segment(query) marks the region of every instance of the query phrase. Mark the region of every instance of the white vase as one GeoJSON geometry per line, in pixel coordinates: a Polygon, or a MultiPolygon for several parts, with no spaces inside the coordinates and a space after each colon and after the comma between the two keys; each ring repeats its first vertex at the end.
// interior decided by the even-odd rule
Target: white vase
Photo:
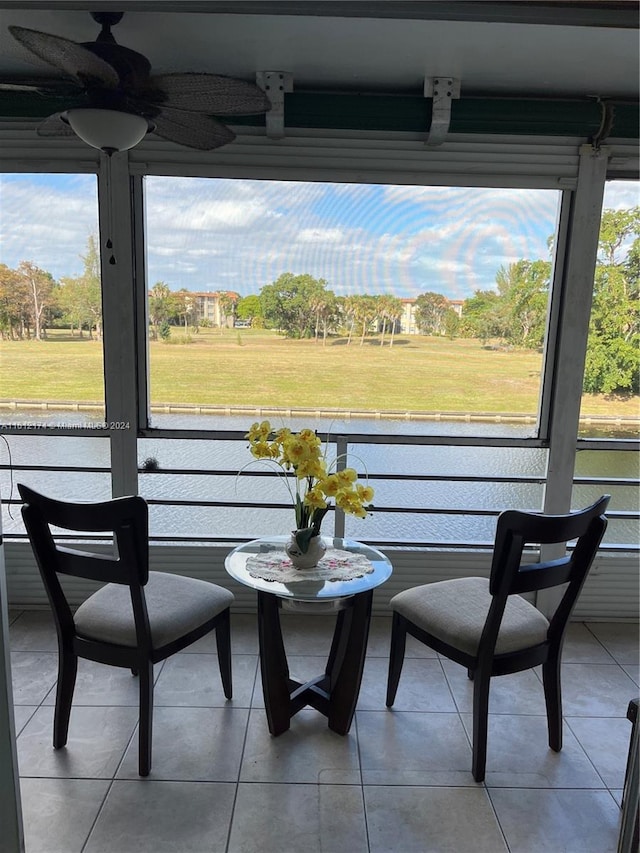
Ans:
{"type": "Polygon", "coordinates": [[[296,540],[296,531],[292,531],[291,537],[285,547],[285,551],[290,559],[294,567],[298,569],[307,569],[315,567],[326,552],[326,547],[322,540],[321,536],[314,536],[310,539],[308,548],[306,552],[302,552],[296,540]]]}

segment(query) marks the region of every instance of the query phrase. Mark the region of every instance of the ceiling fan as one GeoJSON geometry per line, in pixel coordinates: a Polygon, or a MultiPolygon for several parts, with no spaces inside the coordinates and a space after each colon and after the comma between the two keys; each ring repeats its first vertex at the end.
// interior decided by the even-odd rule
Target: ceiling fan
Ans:
{"type": "MultiPolygon", "coordinates": [[[[38,135],[50,137],[78,135],[90,144],[108,151],[111,146],[99,144],[83,135],[83,125],[101,119],[88,115],[92,111],[99,112],[108,138],[108,127],[119,116],[130,116],[122,121],[138,125],[139,133],[135,142],[111,150],[123,150],[136,144],[150,131],[167,140],[195,149],[210,150],[231,142],[235,137],[234,132],[216,117],[266,113],[271,107],[268,97],[258,86],[241,80],[208,73],[175,73],[152,75],[150,61],[141,54],[118,44],[110,29],[122,19],[123,12],[91,12],[91,16],[102,28],[95,42],[77,43],[59,36],[13,25],[8,28],[13,38],[31,53],[63,72],[73,83],[72,92],[86,100],[86,106],[55,113],[44,120],[37,128],[38,135]]],[[[37,91],[44,94],[59,92],[59,79],[33,85],[22,81],[0,83],[0,88],[37,91]]]]}

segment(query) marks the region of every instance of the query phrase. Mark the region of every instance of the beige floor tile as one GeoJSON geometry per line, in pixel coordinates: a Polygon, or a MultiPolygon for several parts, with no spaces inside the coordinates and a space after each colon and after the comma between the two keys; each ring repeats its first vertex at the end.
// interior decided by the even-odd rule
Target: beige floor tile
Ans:
{"type": "MultiPolygon", "coordinates": [[[[455,712],[456,707],[439,659],[429,659],[405,658],[401,676],[393,707],[398,711],[455,712]]],[[[368,710],[383,710],[386,706],[386,695],[388,671],[388,659],[373,658],[366,660],[357,709],[368,710]]]]}
{"type": "Polygon", "coordinates": [[[16,735],[18,735],[36,711],[38,706],[15,705],[13,708],[14,714],[14,719],[16,735]]]}
{"type": "Polygon", "coordinates": [[[217,655],[181,653],[173,656],[165,661],[165,665],[155,687],[155,705],[160,706],[221,707],[231,701],[233,707],[249,708],[254,687],[258,660],[255,655],[232,655],[232,670],[233,700],[226,700],[222,686],[217,655]]]}
{"type": "MultiPolygon", "coordinates": [[[[532,669],[492,679],[490,688],[489,713],[508,714],[546,715],[546,709],[542,684],[532,669]]],[[[457,706],[461,713],[471,713],[473,705],[473,682],[468,680],[466,668],[444,658],[442,664],[457,706]]]]}
{"type": "Polygon", "coordinates": [[[344,736],[335,733],[328,728],[324,717],[312,710],[301,710],[291,721],[291,729],[275,738],[269,734],[265,716],[260,710],[253,710],[250,718],[240,777],[242,782],[266,782],[336,784],[359,785],[361,780],[356,737],[354,732],[344,736]]]}
{"type": "MultiPolygon", "coordinates": [[[[487,786],[500,787],[599,788],[605,785],[570,729],[565,724],[563,732],[563,749],[557,753],[548,747],[547,717],[538,716],[489,714],[489,721],[486,781],[487,786]]],[[[462,719],[470,741],[472,737],[473,718],[471,714],[463,714],[462,719]]]]}
{"type": "Polygon", "coordinates": [[[562,664],[563,713],[565,717],[578,716],[593,717],[597,716],[612,717],[626,716],[629,701],[638,694],[637,684],[617,665],[583,664],[562,664]]]}
{"type": "Polygon", "coordinates": [[[57,653],[58,648],[56,630],[51,611],[24,611],[10,625],[9,638],[12,651],[41,651],[57,653]]]}
{"type": "Polygon", "coordinates": [[[35,778],[21,779],[21,792],[26,853],[81,853],[88,834],[102,804],[110,783],[102,780],[35,778]]]}
{"type": "Polygon", "coordinates": [[[57,681],[57,654],[44,652],[18,652],[11,652],[11,664],[13,699],[15,705],[29,705],[40,704],[45,698],[57,681]]]}
{"type": "Polygon", "coordinates": [[[230,838],[228,853],[317,853],[366,853],[368,849],[362,792],[361,786],[304,784],[300,785],[239,783],[237,798],[230,838]]]}
{"type": "Polygon", "coordinates": [[[456,786],[475,785],[471,772],[471,749],[463,726],[457,713],[433,713],[427,714],[390,710],[380,711],[358,711],[356,715],[357,732],[363,783],[383,785],[449,785],[456,786]]]}
{"type": "Polygon", "coordinates": [[[603,718],[569,717],[565,720],[608,787],[613,788],[623,788],[631,731],[631,723],[625,718],[603,718]]]}
{"type": "Polygon", "coordinates": [[[616,852],[620,811],[614,799],[608,791],[559,790],[490,788],[490,796],[511,853],[607,853],[616,852]]]}
{"type": "Polygon", "coordinates": [[[83,853],[158,853],[163,850],[178,853],[211,853],[224,851],[233,808],[235,785],[222,783],[153,781],[147,780],[115,781],[110,790],[83,853]]]}
{"type": "Polygon", "coordinates": [[[638,623],[617,623],[591,622],[586,624],[589,630],[618,662],[622,664],[638,664],[640,653],[640,639],[638,623]]]}
{"type": "Polygon", "coordinates": [[[567,626],[561,659],[566,663],[612,663],[613,658],[603,645],[583,623],[573,622],[567,626]]]}
{"type": "MultiPolygon", "coordinates": [[[[139,707],[139,681],[127,668],[110,666],[79,658],[76,682],[74,691],[73,704],[91,706],[115,705],[139,707]]],[[[54,705],[56,696],[55,690],[51,690],[44,700],[44,705],[54,705]]],[[[156,681],[165,663],[161,662],[154,667],[154,676],[156,681]]]]}
{"type": "Polygon", "coordinates": [[[485,790],[481,788],[429,787],[364,787],[364,794],[371,853],[454,853],[506,853],[507,849],[485,790]]]}
{"type": "Polygon", "coordinates": [[[52,746],[53,728],[53,706],[42,706],[36,712],[17,739],[19,769],[22,776],[31,776],[77,778],[113,778],[135,729],[138,718],[137,707],[98,707],[72,706],[67,747],[56,750],[52,746]]]}
{"type": "MultiPolygon", "coordinates": [[[[180,708],[155,706],[153,720],[153,744],[152,765],[149,780],[237,782],[249,714],[248,709],[228,707],[218,708],[180,708]]],[[[138,747],[136,731],[117,774],[118,778],[138,779],[138,747]]]]}

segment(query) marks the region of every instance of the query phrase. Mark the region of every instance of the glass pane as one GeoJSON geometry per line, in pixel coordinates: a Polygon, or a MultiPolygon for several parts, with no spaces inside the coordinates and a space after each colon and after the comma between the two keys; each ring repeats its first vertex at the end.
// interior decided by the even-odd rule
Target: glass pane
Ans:
{"type": "Polygon", "coordinates": [[[551,262],[548,239],[554,235],[559,194],[551,190],[463,188],[156,177],[145,178],[150,352],[150,414],[152,426],[191,428],[237,428],[237,418],[252,421],[264,410],[347,422],[351,431],[467,435],[536,435],[551,262]]]}
{"type": "Polygon", "coordinates": [[[575,474],[576,479],[604,478],[603,482],[593,483],[574,482],[572,505],[575,510],[595,502],[602,495],[606,493],[612,495],[607,514],[619,512],[626,514],[621,518],[610,518],[603,542],[637,549],[640,537],[638,485],[640,474],[640,454],[634,451],[596,450],[582,451],[577,455],[575,474]],[[615,481],[631,481],[624,483],[615,481]]]}
{"type": "Polygon", "coordinates": [[[94,175],[56,174],[2,174],[0,178],[0,355],[2,362],[0,381],[0,421],[4,423],[43,423],[48,425],[89,424],[105,421],[102,336],[102,321],[98,226],[97,181],[94,175]]]}
{"type": "Polygon", "coordinates": [[[96,501],[111,499],[110,444],[108,438],[97,438],[53,435],[9,435],[2,436],[0,443],[0,493],[4,498],[2,523],[4,533],[25,533],[20,510],[20,499],[16,484],[22,483],[51,497],[63,500],[82,501],[96,501]],[[32,465],[50,468],[54,470],[33,470],[32,465]],[[6,501],[16,501],[12,505],[6,501]]]}
{"type": "Polygon", "coordinates": [[[640,185],[638,181],[613,181],[606,186],[604,197],[585,371],[579,433],[583,437],[637,438],[640,421],[640,314],[638,304],[640,281],[640,185]]]}

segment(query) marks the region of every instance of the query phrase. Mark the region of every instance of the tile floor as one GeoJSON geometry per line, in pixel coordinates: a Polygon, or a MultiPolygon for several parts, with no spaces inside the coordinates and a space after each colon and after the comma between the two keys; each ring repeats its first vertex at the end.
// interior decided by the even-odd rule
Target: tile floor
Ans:
{"type": "MultiPolygon", "coordinates": [[[[153,770],[147,780],[137,777],[137,688],[131,673],[81,660],[67,748],[54,752],[51,743],[57,653],[54,628],[47,612],[12,611],[10,621],[15,708],[27,853],[333,853],[439,851],[450,853],[603,853],[616,850],[620,813],[619,806],[631,726],[626,717],[627,703],[639,693],[637,624],[572,623],[564,651],[565,746],[559,755],[547,749],[542,685],[536,670],[497,679],[493,682],[486,784],[475,784],[470,772],[471,686],[464,670],[417,644],[410,645],[394,710],[384,708],[390,620],[378,616],[373,621],[361,694],[352,732],[344,738],[327,730],[325,718],[308,708],[293,719],[290,731],[275,739],[269,735],[263,709],[254,616],[233,617],[234,699],[224,701],[212,635],[158,666],[155,698],[153,770]]],[[[307,679],[322,670],[333,622],[332,617],[283,616],[292,675],[307,679]]]]}

